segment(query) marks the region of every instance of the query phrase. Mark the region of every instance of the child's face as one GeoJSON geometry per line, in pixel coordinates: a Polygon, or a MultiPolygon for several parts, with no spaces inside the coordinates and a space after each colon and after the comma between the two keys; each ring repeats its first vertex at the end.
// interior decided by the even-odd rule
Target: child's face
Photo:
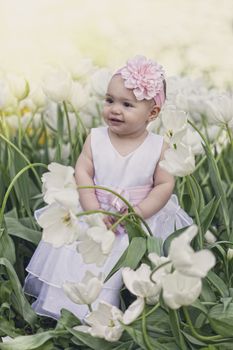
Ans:
{"type": "Polygon", "coordinates": [[[124,81],[120,75],[116,75],[112,77],[112,78],[108,86],[105,102],[103,110],[103,116],[106,123],[109,127],[111,131],[116,133],[120,135],[138,134],[142,133],[146,129],[148,122],[152,120],[157,116],[159,112],[159,108],[155,106],[154,102],[152,100],[148,101],[146,100],[138,101],[135,96],[132,90],[128,89],[124,86],[124,81]]]}

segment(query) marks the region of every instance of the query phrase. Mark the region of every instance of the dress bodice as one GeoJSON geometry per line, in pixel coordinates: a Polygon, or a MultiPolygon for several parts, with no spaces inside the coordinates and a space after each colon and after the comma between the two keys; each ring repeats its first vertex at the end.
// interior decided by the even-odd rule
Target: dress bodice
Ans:
{"type": "Polygon", "coordinates": [[[153,186],[153,176],[155,169],[160,157],[163,141],[163,137],[150,132],[145,139],[136,149],[125,156],[120,155],[111,142],[109,136],[107,127],[100,127],[91,129],[91,147],[94,166],[94,181],[96,185],[118,188],[127,188],[141,186],[153,186]]]}

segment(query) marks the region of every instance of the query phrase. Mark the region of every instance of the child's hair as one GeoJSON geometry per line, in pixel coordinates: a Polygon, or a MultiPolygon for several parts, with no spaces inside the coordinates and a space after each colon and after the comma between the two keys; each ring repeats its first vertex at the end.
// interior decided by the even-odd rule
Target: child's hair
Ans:
{"type": "Polygon", "coordinates": [[[161,108],[165,101],[166,97],[166,86],[165,75],[163,67],[154,61],[147,59],[143,56],[135,56],[135,57],[127,61],[126,65],[117,70],[115,74],[120,74],[124,81],[125,88],[132,89],[137,100],[142,100],[144,99],[149,100],[154,99],[156,105],[161,108]]]}

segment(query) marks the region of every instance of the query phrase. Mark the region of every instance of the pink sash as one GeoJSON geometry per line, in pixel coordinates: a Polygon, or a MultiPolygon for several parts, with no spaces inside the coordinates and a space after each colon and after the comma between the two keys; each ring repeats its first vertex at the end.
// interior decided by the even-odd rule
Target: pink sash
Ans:
{"type": "MultiPolygon", "coordinates": [[[[126,188],[127,189],[117,188],[112,188],[112,189],[126,199],[126,200],[131,203],[129,204],[136,205],[144,199],[152,189],[151,185],[144,185],[146,186],[141,186],[126,188]]],[[[119,198],[115,195],[111,193],[104,190],[98,189],[96,189],[95,192],[98,199],[100,203],[113,207],[118,211],[122,210],[122,209],[126,208],[126,204],[119,198]]]]}

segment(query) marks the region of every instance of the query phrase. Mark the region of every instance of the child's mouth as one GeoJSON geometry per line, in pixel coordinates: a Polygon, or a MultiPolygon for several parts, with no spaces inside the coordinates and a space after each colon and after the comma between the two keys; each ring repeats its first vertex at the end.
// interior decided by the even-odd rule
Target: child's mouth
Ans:
{"type": "Polygon", "coordinates": [[[110,118],[110,120],[109,118],[110,122],[115,123],[123,123],[123,121],[116,118],[110,118]]]}

